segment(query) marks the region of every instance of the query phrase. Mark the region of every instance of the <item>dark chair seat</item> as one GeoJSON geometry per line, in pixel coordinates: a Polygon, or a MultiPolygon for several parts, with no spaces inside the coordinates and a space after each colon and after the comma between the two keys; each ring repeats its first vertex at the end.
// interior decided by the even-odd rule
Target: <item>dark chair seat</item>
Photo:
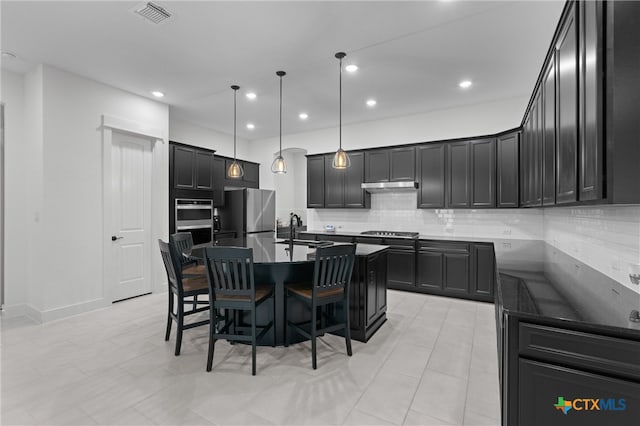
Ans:
{"type": "MultiPolygon", "coordinates": [[[[270,296],[273,291],[273,286],[256,286],[255,293],[255,302],[257,303],[270,296]]],[[[251,296],[247,295],[217,294],[216,297],[216,301],[242,301],[251,302],[251,296]]]]}
{"type": "MultiPolygon", "coordinates": [[[[302,283],[297,283],[287,284],[286,287],[290,292],[299,296],[310,300],[313,296],[313,292],[312,283],[308,282],[304,282],[302,283]]],[[[319,289],[317,293],[317,298],[324,298],[343,295],[345,289],[341,288],[329,288],[331,289],[323,290],[319,289]]]]}
{"type": "Polygon", "coordinates": [[[195,266],[191,266],[183,267],[182,272],[183,272],[183,276],[196,275],[206,277],[206,266],[204,265],[193,265],[195,266]]]}

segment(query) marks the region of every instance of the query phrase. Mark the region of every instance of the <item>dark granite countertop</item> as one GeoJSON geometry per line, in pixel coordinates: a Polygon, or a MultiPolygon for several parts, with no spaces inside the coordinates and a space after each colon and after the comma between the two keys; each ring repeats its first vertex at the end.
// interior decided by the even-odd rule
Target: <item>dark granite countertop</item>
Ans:
{"type": "MultiPolygon", "coordinates": [[[[290,251],[290,246],[282,239],[274,238],[272,234],[266,235],[248,235],[242,238],[224,239],[224,246],[248,247],[253,249],[253,257],[255,263],[291,263],[313,261],[315,257],[315,249],[304,245],[294,245],[290,251]]],[[[356,256],[368,256],[384,250],[389,247],[384,245],[362,244],[356,244],[356,256]]],[[[203,256],[202,248],[194,250],[193,255],[201,257],[203,256]]]]}

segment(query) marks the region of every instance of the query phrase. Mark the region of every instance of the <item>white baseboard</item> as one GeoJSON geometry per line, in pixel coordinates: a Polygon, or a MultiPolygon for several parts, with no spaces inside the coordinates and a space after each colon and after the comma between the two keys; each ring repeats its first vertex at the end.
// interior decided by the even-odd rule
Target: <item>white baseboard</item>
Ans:
{"type": "Polygon", "coordinates": [[[109,306],[112,304],[101,298],[71,305],[45,310],[39,310],[29,304],[19,304],[3,307],[3,318],[11,318],[25,316],[39,323],[43,323],[60,319],[109,306]]]}
{"type": "Polygon", "coordinates": [[[27,317],[38,323],[42,323],[41,318],[40,311],[30,305],[25,303],[10,305],[4,305],[2,311],[2,317],[6,319],[12,318],[23,317],[27,317]]]}

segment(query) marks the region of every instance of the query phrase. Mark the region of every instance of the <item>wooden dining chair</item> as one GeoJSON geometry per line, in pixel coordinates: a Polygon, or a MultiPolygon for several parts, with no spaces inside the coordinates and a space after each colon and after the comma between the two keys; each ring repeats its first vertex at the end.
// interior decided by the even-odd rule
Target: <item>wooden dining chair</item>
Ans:
{"type": "Polygon", "coordinates": [[[168,286],[168,307],[167,324],[165,336],[165,341],[169,340],[171,331],[172,321],[176,321],[177,331],[175,353],[176,357],[180,354],[183,331],[192,328],[204,325],[209,324],[210,318],[187,324],[185,324],[185,317],[209,310],[210,306],[209,300],[203,301],[195,301],[198,295],[208,295],[208,283],[206,275],[184,277],[182,270],[180,260],[181,255],[173,244],[158,240],[160,250],[167,274],[168,286]],[[185,304],[191,305],[191,309],[185,312],[185,304]],[[192,300],[187,300],[187,298],[192,298],[192,300]]]}
{"type": "Polygon", "coordinates": [[[179,258],[182,270],[184,275],[206,275],[203,259],[191,255],[194,244],[192,234],[188,232],[179,232],[174,234],[170,235],[170,243],[174,244],[177,250],[180,255],[179,258]]]}
{"type": "Polygon", "coordinates": [[[318,336],[327,333],[344,329],[347,354],[352,355],[349,318],[349,289],[355,258],[355,245],[351,244],[317,248],[312,282],[295,283],[285,285],[284,321],[285,325],[285,346],[288,346],[288,333],[286,328],[291,327],[296,332],[311,340],[312,344],[312,368],[317,369],[316,342],[318,336]],[[296,323],[287,320],[287,304],[290,297],[304,302],[311,311],[311,321],[296,323]],[[342,302],[341,318],[337,318],[339,311],[323,309],[319,315],[319,309],[342,302]]]}
{"type": "Polygon", "coordinates": [[[275,293],[273,285],[256,285],[254,281],[253,249],[236,247],[214,247],[205,249],[205,262],[209,284],[209,298],[212,304],[212,312],[224,309],[224,318],[222,326],[217,326],[212,319],[210,323],[209,345],[206,370],[211,372],[215,345],[217,339],[225,339],[233,342],[238,341],[251,342],[252,348],[252,375],[256,375],[256,343],[272,328],[274,345],[276,340],[274,323],[275,315],[275,293]],[[272,303],[271,321],[264,325],[257,325],[256,318],[256,309],[270,298],[272,303]],[[250,324],[246,325],[241,323],[242,313],[250,311],[250,324]]]}

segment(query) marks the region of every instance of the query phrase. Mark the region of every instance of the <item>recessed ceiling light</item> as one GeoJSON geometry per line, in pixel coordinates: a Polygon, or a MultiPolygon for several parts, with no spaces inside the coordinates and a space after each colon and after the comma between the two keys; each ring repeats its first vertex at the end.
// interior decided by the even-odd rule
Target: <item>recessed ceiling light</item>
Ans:
{"type": "Polygon", "coordinates": [[[164,93],[159,91],[154,91],[152,92],[151,92],[153,96],[158,97],[156,98],[160,98],[164,97],[164,93]]]}
{"type": "Polygon", "coordinates": [[[300,113],[299,116],[300,119],[305,120],[308,118],[308,114],[306,113],[300,113]]]}
{"type": "Polygon", "coordinates": [[[255,100],[257,97],[256,93],[252,92],[250,92],[246,94],[246,97],[251,100],[255,100]]]}
{"type": "Polygon", "coordinates": [[[354,72],[358,70],[358,66],[354,64],[350,64],[345,67],[345,70],[349,72],[354,72]]]}
{"type": "Polygon", "coordinates": [[[7,59],[15,59],[16,57],[17,56],[13,53],[6,51],[2,51],[1,53],[1,57],[7,59]]]}
{"type": "Polygon", "coordinates": [[[459,83],[459,87],[464,88],[469,88],[472,84],[473,83],[469,80],[464,80],[459,83]]]}
{"type": "Polygon", "coordinates": [[[378,102],[374,99],[370,99],[366,101],[366,105],[370,107],[374,107],[377,103],[378,102]]]}
{"type": "Polygon", "coordinates": [[[250,130],[251,130],[255,129],[255,125],[252,123],[247,123],[246,128],[250,130]]]}

